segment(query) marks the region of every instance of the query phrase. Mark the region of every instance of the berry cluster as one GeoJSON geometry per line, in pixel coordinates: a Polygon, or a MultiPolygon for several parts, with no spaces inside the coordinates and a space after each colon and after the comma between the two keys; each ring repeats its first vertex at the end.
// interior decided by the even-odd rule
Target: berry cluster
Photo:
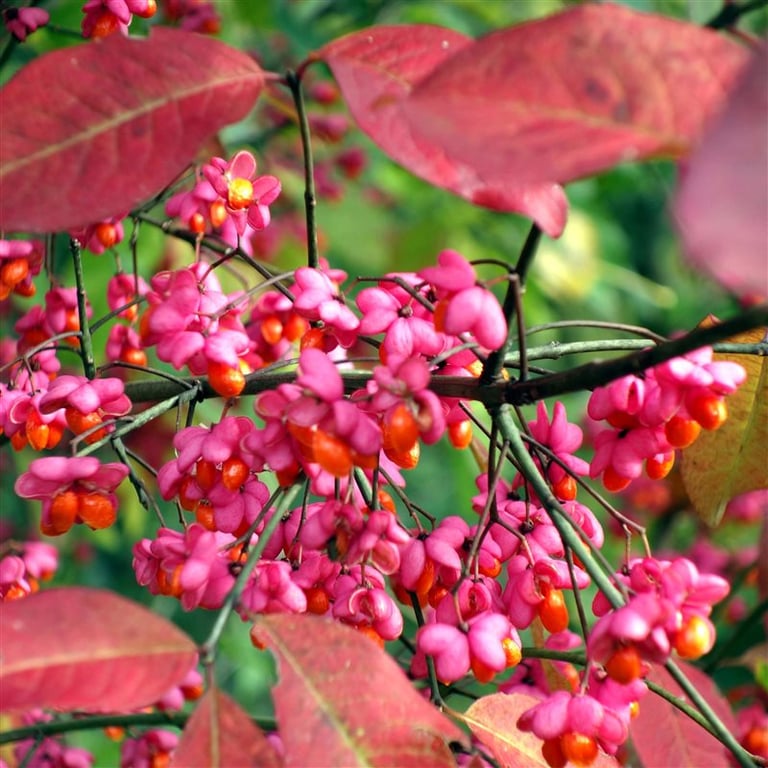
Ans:
{"type": "MultiPolygon", "coordinates": [[[[245,622],[262,613],[322,614],[352,627],[382,645],[403,635],[405,613],[413,610],[419,624],[408,665],[411,676],[450,686],[466,677],[507,690],[533,690],[542,700],[519,719],[519,727],[541,737],[543,757],[553,767],[593,764],[601,750],[615,755],[644,694],[648,666],[670,658],[697,659],[713,647],[712,606],[729,591],[725,579],[703,573],[687,559],[628,558],[610,578],[625,599],[619,607],[599,592],[591,607],[596,620],[589,628],[581,598],[594,573],[573,555],[553,520],[552,497],[581,540],[599,551],[605,534],[593,510],[577,498],[584,477],[601,478],[608,491],[622,491],[643,473],[656,480],[670,472],[676,450],[688,447],[703,429],[717,429],[728,415],[725,400],[746,378],[742,366],[714,360],[708,347],[598,388],[589,397],[588,415],[610,426],[595,434],[592,462],[579,457],[584,435],[561,402],[537,404],[535,418],[522,425],[532,463],[550,491],[546,493],[505,454],[507,446],[493,440],[477,482],[472,525],[459,514],[436,520],[412,504],[405,493],[407,471],[417,467],[422,449],[446,437],[457,449],[472,445],[474,416],[469,398],[441,393],[440,379],[476,381],[491,354],[505,346],[509,327],[499,301],[468,260],[455,250],[442,250],[433,264],[416,272],[391,273],[362,288],[347,285],[347,274],[324,261],[237,291],[225,291],[221,270],[234,254],[250,260],[254,238],[271,224],[270,207],[282,190],[277,177],[257,175],[254,155],[240,150],[229,161],[215,156],[196,172],[192,189],[175,192],[164,208],[195,240],[195,262],[142,277],[116,270],[105,296],[113,318],[104,356],[110,366],[147,367],[150,357],[207,382],[226,402],[219,420],[178,429],[172,441],[173,453],[155,472],[159,495],[179,509],[180,529],[165,526],[133,546],[135,578],[153,594],[177,598],[185,610],[222,608],[246,565],[236,609],[245,622]],[[538,646],[565,653],[583,643],[570,629],[573,604],[577,604],[588,664],[581,673],[563,661],[546,670],[534,657],[523,660],[521,633],[529,631],[538,646]],[[267,370],[287,371],[276,385],[258,391],[248,410],[236,399],[267,370]],[[302,504],[278,513],[277,499],[291,486],[305,487],[302,504]],[[205,247],[214,241],[229,248],[219,261],[205,247]]],[[[42,501],[41,533],[57,537],[79,523],[97,531],[117,519],[117,488],[132,471],[124,462],[103,462],[89,453],[119,437],[135,412],[122,377],[61,373],[60,351],[82,352],[90,309],[72,288],[55,285],[16,323],[17,343],[3,350],[8,379],[0,385],[0,429],[16,450],[51,451],[69,430],[74,455],[37,457],[15,483],[18,496],[42,501]]],[[[56,566],[44,545],[28,544],[0,559],[0,598],[24,597],[56,566]]],[[[0,241],[0,288],[30,298],[43,261],[40,242],[0,241]]],[[[175,748],[175,736],[162,730],[123,742],[123,766],[158,764],[175,748]]],[[[90,33],[149,11],[155,3],[91,3],[85,6],[90,33]]],[[[125,237],[121,216],[70,234],[95,254],[112,250],[125,237]]],[[[157,705],[177,708],[200,687],[192,679],[157,705]]]]}
{"type": "Polygon", "coordinates": [[[644,465],[649,479],[661,479],[667,475],[674,464],[675,450],[688,447],[696,440],[702,430],[716,430],[727,418],[726,395],[734,392],[746,379],[744,367],[734,362],[713,360],[711,348],[703,348],[644,371],[642,376],[626,376],[594,391],[589,399],[588,414],[593,419],[607,421],[611,428],[598,432],[594,439],[595,452],[590,471],[592,477],[601,476],[608,491],[620,491],[641,474],[644,465]]]}
{"type": "Polygon", "coordinates": [[[4,543],[0,558],[0,601],[8,601],[18,599],[38,591],[41,581],[46,581],[52,578],[58,568],[58,551],[50,544],[36,541],[14,542],[4,543]]]}
{"type": "MultiPolygon", "coordinates": [[[[252,415],[224,413],[217,423],[182,428],[173,438],[174,455],[156,474],[161,497],[177,504],[184,522],[181,531],[165,527],[133,547],[136,579],[153,593],[178,598],[185,610],[221,608],[252,548],[261,552],[236,605],[243,620],[270,611],[329,615],[384,644],[403,633],[403,603],[424,613],[409,668],[413,677],[427,677],[431,658],[438,681],[449,685],[468,675],[485,684],[521,662],[521,632],[535,625],[548,648],[573,648],[567,593],[587,588],[591,577],[579,562],[572,561],[545,505],[522,472],[506,478],[485,471],[478,476],[474,526],[454,515],[435,522],[413,509],[406,525],[394,499],[404,497],[405,471],[418,465],[421,447],[447,436],[456,447],[472,441],[471,408],[461,397],[436,395],[431,384],[443,376],[476,378],[488,353],[505,344],[508,326],[498,301],[462,254],[445,249],[434,264],[415,273],[391,273],[349,298],[343,287],[348,275],[327,265],[299,268],[277,288],[225,293],[212,264],[201,255],[191,266],[157,273],[147,282],[119,271],[109,283],[107,301],[118,319],[107,343],[107,359],[142,365],[149,351],[176,369],[207,377],[214,390],[228,399],[242,394],[248,373],[298,360],[294,378],[255,396],[252,415]],[[303,481],[312,497],[275,520],[274,493],[303,481]],[[352,387],[344,376],[364,344],[378,353],[364,386],[352,387]]],[[[589,664],[582,675],[562,664],[567,689],[551,693],[546,675],[538,674],[541,703],[521,718],[520,727],[539,735],[549,765],[589,765],[601,750],[614,754],[626,738],[629,719],[646,689],[642,680],[650,662],[663,662],[673,650],[682,658],[696,658],[712,648],[711,605],[728,592],[722,578],[701,575],[689,560],[662,561],[650,557],[628,562],[613,578],[625,588],[626,604],[615,609],[599,594],[592,608],[598,619],[585,638],[589,664]]],[[[700,428],[715,429],[726,416],[724,398],[745,379],[739,365],[712,361],[711,350],[702,350],[595,390],[587,408],[592,419],[606,419],[611,428],[597,434],[591,464],[577,456],[584,435],[557,401],[551,415],[543,402],[526,426],[532,460],[584,540],[600,549],[605,534],[593,511],[577,499],[580,477],[601,475],[608,490],[620,490],[639,475],[644,461],[649,476],[662,477],[671,464],[674,449],[688,445],[700,428]]],[[[132,408],[121,379],[59,374],[59,344],[79,345],[80,322],[74,289],[56,287],[18,322],[18,357],[0,400],[3,429],[17,448],[52,449],[68,428],[86,447],[106,440],[132,408]]],[[[93,456],[48,456],[34,460],[15,485],[18,495],[43,501],[41,532],[58,536],[78,522],[97,530],[112,524],[117,514],[116,488],[130,471],[124,463],[102,463],[93,456]]],[[[269,207],[281,189],[275,177],[257,176],[254,158],[240,151],[229,162],[214,157],[190,192],[178,192],[165,207],[202,238],[213,233],[235,242],[270,223],[269,207]]],[[[3,560],[6,598],[30,591],[27,566],[16,556],[3,560]]],[[[164,735],[125,741],[126,766],[146,752],[171,750],[164,735]]],[[[112,242],[101,224],[81,241],[112,242]]],[[[526,665],[528,679],[536,679],[532,660],[526,665]]],[[[516,673],[504,688],[521,684],[516,673]]]]}
{"type": "MultiPolygon", "coordinates": [[[[158,0],[86,0],[82,8],[83,17],[81,27],[83,37],[93,39],[103,38],[116,33],[127,35],[134,16],[146,19],[154,18],[158,11],[158,0]]],[[[183,29],[208,34],[217,34],[220,29],[220,19],[211,0],[159,0],[164,19],[167,23],[176,24],[183,29]]],[[[48,24],[51,14],[45,9],[34,7],[7,7],[2,10],[2,20],[8,32],[21,42],[38,29],[48,24]]],[[[101,224],[94,224],[90,229],[92,234],[101,224]]],[[[97,234],[103,248],[109,248],[97,234]]]]}

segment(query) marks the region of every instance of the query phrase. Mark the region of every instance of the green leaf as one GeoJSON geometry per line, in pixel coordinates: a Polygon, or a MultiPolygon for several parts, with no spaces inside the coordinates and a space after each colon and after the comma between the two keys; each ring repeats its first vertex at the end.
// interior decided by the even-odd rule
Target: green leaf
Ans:
{"type": "MultiPolygon", "coordinates": [[[[717,354],[713,357],[718,360],[729,360],[740,364],[747,370],[747,380],[736,392],[727,398],[729,417],[717,431],[703,432],[693,445],[682,451],[681,474],[686,491],[697,514],[704,522],[713,527],[719,525],[729,500],[743,493],[768,487],[768,360],[761,356],[730,354],[717,354]]],[[[754,343],[765,339],[765,329],[760,328],[728,340],[733,342],[754,343]]]]}
{"type": "Polygon", "coordinates": [[[768,662],[764,661],[761,661],[757,663],[755,670],[755,676],[757,684],[768,694],[768,662]]]}

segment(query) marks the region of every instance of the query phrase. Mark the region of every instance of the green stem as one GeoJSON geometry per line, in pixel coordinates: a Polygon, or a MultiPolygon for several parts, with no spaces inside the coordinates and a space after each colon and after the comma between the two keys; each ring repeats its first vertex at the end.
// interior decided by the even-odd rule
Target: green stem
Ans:
{"type": "MultiPolygon", "coordinates": [[[[95,730],[110,727],[120,727],[128,729],[136,727],[155,726],[167,726],[183,729],[189,718],[189,714],[178,712],[173,713],[158,711],[148,713],[126,714],[89,715],[49,721],[13,729],[0,733],[0,745],[43,736],[52,736],[84,730],[95,730]]],[[[260,717],[252,719],[264,730],[275,730],[276,726],[274,718],[260,717]]]]}
{"type": "MultiPolygon", "coordinates": [[[[623,601],[620,592],[597,566],[577,532],[577,528],[550,490],[527,451],[519,431],[508,409],[503,406],[497,411],[489,409],[490,415],[498,420],[500,431],[509,442],[511,451],[519,463],[522,473],[533,488],[565,543],[578,556],[586,570],[614,608],[622,607],[623,601]]],[[[675,663],[669,659],[665,666],[670,674],[701,713],[715,735],[733,754],[740,765],[750,768],[755,764],[735,738],[675,663]]]]}
{"type": "MultiPolygon", "coordinates": [[[[433,657],[429,655],[425,655],[427,669],[432,701],[437,707],[444,708],[444,702],[440,688],[433,657]]],[[[418,626],[421,627],[425,625],[425,619],[417,595],[409,591],[409,595],[418,626]]]]}
{"type": "Polygon", "coordinates": [[[573,320],[557,321],[528,327],[525,335],[529,336],[549,330],[559,330],[565,328],[576,328],[580,329],[589,328],[602,329],[625,333],[629,333],[646,338],[656,343],[661,343],[667,341],[667,338],[640,326],[609,321],[584,320],[577,319],[573,320]]]}
{"type": "MultiPolygon", "coordinates": [[[[707,719],[695,708],[682,699],[660,685],[645,678],[644,682],[652,692],[664,699],[713,735],[719,739],[718,734],[707,719]]],[[[536,658],[569,663],[584,666],[587,661],[585,653],[577,651],[559,651],[552,649],[525,646],[521,649],[524,658],[536,658]]],[[[749,762],[748,766],[752,767],[753,763],[749,762]]]]}
{"type": "Polygon", "coordinates": [[[259,560],[271,537],[281,521],[283,515],[289,507],[300,486],[294,485],[286,489],[271,518],[261,533],[255,546],[250,550],[246,561],[232,588],[219,611],[215,622],[207,638],[199,650],[202,663],[206,665],[212,665],[215,655],[215,650],[230,614],[236,605],[245,588],[248,580],[259,560]]]}
{"type": "Polygon", "coordinates": [[[158,515],[162,524],[164,524],[162,516],[159,509],[151,496],[147,491],[146,487],[140,477],[134,470],[122,439],[113,435],[111,440],[112,446],[121,462],[129,468],[129,480],[133,486],[140,503],[147,511],[151,511],[153,508],[158,515]]]}
{"type": "Polygon", "coordinates": [[[533,646],[523,646],[521,650],[523,658],[535,658],[577,664],[581,666],[585,666],[587,662],[586,654],[582,651],[565,651],[533,646]]]}
{"type": "Polygon", "coordinates": [[[80,243],[74,238],[70,238],[70,250],[73,258],[79,322],[80,326],[80,352],[83,364],[85,376],[90,380],[95,379],[96,371],[94,360],[91,332],[87,316],[86,292],[85,288],[80,243]]]}
{"type": "Polygon", "coordinates": [[[610,577],[603,571],[582,539],[582,533],[576,524],[556,499],[532,458],[525,444],[508,406],[487,409],[492,418],[496,419],[501,433],[509,443],[509,448],[519,465],[521,472],[538,497],[542,505],[546,510],[566,546],[570,547],[597,586],[616,609],[624,604],[622,594],[613,583],[610,577]]]}
{"type": "Polygon", "coordinates": [[[715,737],[717,737],[711,726],[698,710],[688,704],[679,697],[658,684],[646,679],[645,682],[650,691],[662,698],[689,717],[715,737]]]}
{"type": "Polygon", "coordinates": [[[137,429],[155,418],[184,403],[197,399],[198,394],[195,389],[187,389],[182,392],[164,400],[128,419],[121,420],[115,430],[102,439],[77,452],[77,456],[87,456],[97,451],[106,444],[127,434],[137,429]]]}
{"type": "Polygon", "coordinates": [[[744,768],[754,768],[755,763],[746,750],[741,746],[736,738],[723,723],[708,703],[673,660],[669,659],[664,665],[671,676],[699,711],[709,725],[709,730],[730,750],[737,761],[744,768]]]}
{"type": "Polygon", "coordinates": [[[151,725],[170,726],[182,729],[190,716],[185,713],[151,712],[152,713],[126,714],[88,715],[80,717],[72,717],[43,722],[10,730],[0,733],[0,745],[43,736],[53,736],[73,732],[87,730],[95,730],[110,727],[117,727],[128,728],[151,725]]]}
{"type": "Polygon", "coordinates": [[[319,263],[318,250],[317,229],[315,216],[316,206],[316,195],[314,179],[312,146],[308,118],[301,83],[301,75],[290,70],[286,75],[286,82],[291,92],[297,112],[304,160],[305,190],[304,194],[307,236],[307,265],[312,268],[317,268],[319,263]]]}

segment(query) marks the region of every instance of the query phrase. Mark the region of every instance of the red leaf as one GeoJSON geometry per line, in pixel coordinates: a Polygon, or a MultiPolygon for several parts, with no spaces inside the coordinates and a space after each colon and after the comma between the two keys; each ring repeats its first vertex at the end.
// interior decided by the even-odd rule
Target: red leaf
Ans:
{"type": "Polygon", "coordinates": [[[0,90],[0,112],[3,122],[0,145],[0,230],[47,232],[77,228],[126,211],[160,191],[188,165],[203,142],[223,126],[243,118],[252,107],[263,85],[263,72],[248,55],[211,38],[180,30],[156,27],[149,38],[142,39],[113,35],[103,40],[51,52],[31,62],[0,90]]]}
{"type": "Polygon", "coordinates": [[[277,720],[284,745],[286,766],[297,766],[452,766],[456,764],[445,742],[462,739],[462,733],[456,726],[416,692],[394,660],[367,638],[354,630],[329,620],[310,616],[273,615],[258,618],[252,631],[255,638],[274,654],[278,662],[279,682],[273,692],[277,720]]]}
{"type": "Polygon", "coordinates": [[[37,707],[66,710],[83,709],[97,712],[130,710],[151,704],[182,680],[196,662],[197,654],[194,642],[172,623],[139,605],[108,591],[79,587],[46,590],[16,601],[0,603],[0,621],[2,625],[2,666],[0,670],[1,706],[3,710],[26,710],[37,707]]]}
{"type": "Polygon", "coordinates": [[[637,12],[612,4],[584,4],[550,17],[496,32],[466,47],[418,83],[402,108],[408,119],[452,158],[473,167],[481,178],[498,178],[503,175],[519,184],[557,181],[562,183],[602,171],[624,161],[659,156],[679,157],[687,152],[707,117],[719,106],[727,88],[747,58],[744,48],[717,34],[691,24],[637,12]]]}
{"type": "Polygon", "coordinates": [[[251,766],[270,768],[280,766],[282,762],[265,736],[238,704],[215,687],[206,692],[187,723],[178,746],[174,751],[171,763],[172,768],[244,768],[251,766]]]}
{"type": "MultiPolygon", "coordinates": [[[[677,768],[698,768],[705,765],[709,768],[727,768],[731,765],[724,747],[718,740],[679,710],[650,691],[640,702],[638,715],[630,722],[630,733],[635,749],[643,764],[647,768],[663,765],[673,765],[677,768]]],[[[737,733],[737,723],[726,700],[720,693],[711,678],[693,666],[678,661],[678,665],[729,730],[733,733],[737,733]]],[[[649,679],[681,698],[686,699],[677,684],[663,667],[653,665],[649,679]]]]}
{"type": "MultiPolygon", "coordinates": [[[[541,753],[542,741],[533,734],[520,731],[517,727],[517,721],[522,713],[539,703],[539,699],[523,693],[504,694],[498,693],[480,698],[471,705],[462,718],[478,741],[487,747],[502,768],[550,768],[541,753]]],[[[600,752],[596,761],[592,764],[593,768],[618,768],[618,762],[612,757],[600,752]]]]}
{"type": "Polygon", "coordinates": [[[449,29],[425,25],[375,27],[346,36],[323,47],[312,58],[324,60],[332,70],[352,114],[361,128],[384,152],[411,172],[438,187],[450,190],[472,202],[496,210],[525,213],[534,219],[543,231],[554,237],[560,234],[565,224],[567,202],[561,187],[550,183],[521,185],[506,173],[494,174],[481,180],[472,166],[447,158],[441,148],[423,137],[418,122],[411,121],[403,110],[403,104],[415,86],[440,65],[472,44],[472,39],[449,29]]]}
{"type": "Polygon", "coordinates": [[[703,269],[734,292],[768,296],[768,230],[765,225],[768,208],[768,186],[765,175],[768,164],[768,143],[765,138],[768,125],[768,49],[764,45],[753,57],[752,62],[734,89],[723,111],[708,130],[683,173],[674,208],[686,252],[692,264],[703,269]]]}

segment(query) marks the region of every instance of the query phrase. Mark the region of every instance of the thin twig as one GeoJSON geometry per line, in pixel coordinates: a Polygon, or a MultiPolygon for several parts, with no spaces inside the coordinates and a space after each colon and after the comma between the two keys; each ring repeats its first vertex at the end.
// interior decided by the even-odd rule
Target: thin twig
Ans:
{"type": "Polygon", "coordinates": [[[73,258],[76,287],[77,306],[80,329],[80,350],[85,376],[89,379],[94,379],[96,374],[91,333],[87,316],[87,298],[84,281],[80,243],[76,238],[70,238],[70,251],[73,258]]]}
{"type": "Polygon", "coordinates": [[[300,131],[304,163],[305,185],[304,197],[307,235],[307,265],[312,268],[317,268],[319,263],[317,229],[315,213],[316,209],[316,195],[314,179],[313,158],[308,117],[301,84],[301,74],[290,70],[286,75],[285,81],[291,92],[296,108],[300,131]]]}

